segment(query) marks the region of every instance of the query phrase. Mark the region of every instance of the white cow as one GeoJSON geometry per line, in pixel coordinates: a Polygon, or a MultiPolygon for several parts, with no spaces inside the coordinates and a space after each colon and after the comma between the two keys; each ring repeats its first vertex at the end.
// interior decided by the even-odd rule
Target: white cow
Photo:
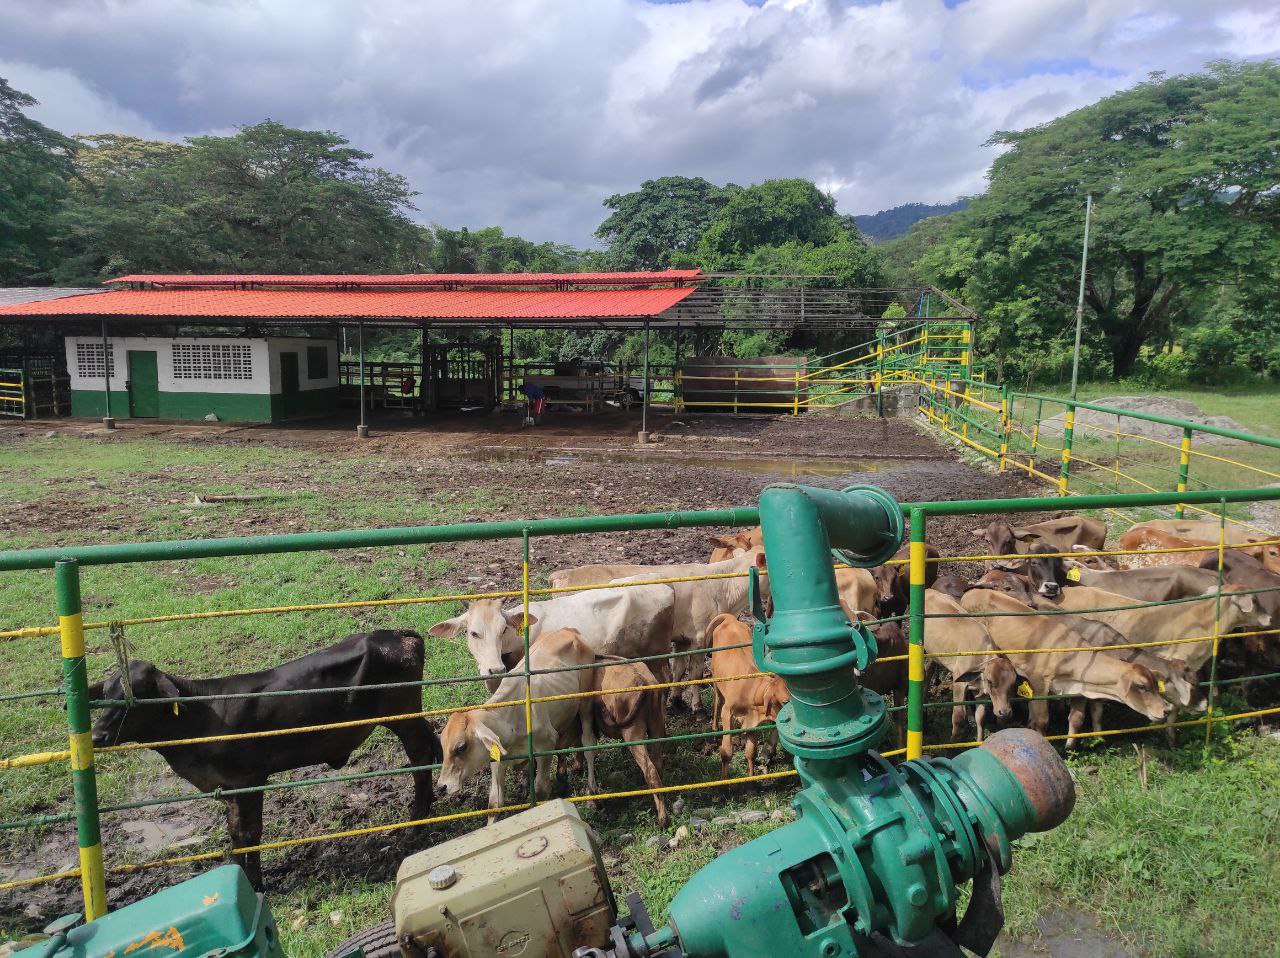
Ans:
{"type": "MultiPolygon", "coordinates": [[[[603,589],[565,595],[529,604],[530,642],[536,642],[540,636],[559,629],[573,628],[596,654],[628,658],[669,654],[675,611],[674,593],[667,585],[646,585],[631,587],[603,589]]],[[[495,677],[492,687],[523,655],[522,608],[504,609],[498,599],[473,600],[460,615],[436,624],[427,631],[434,637],[453,637],[465,632],[466,641],[481,674],[495,677]]],[[[664,659],[651,663],[661,679],[669,674],[664,659]]]]}

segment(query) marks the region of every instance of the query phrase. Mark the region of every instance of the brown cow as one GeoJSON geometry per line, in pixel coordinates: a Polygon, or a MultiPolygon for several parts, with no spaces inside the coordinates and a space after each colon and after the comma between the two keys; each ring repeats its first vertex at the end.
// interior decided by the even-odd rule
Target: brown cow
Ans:
{"type": "MultiPolygon", "coordinates": [[[[1043,733],[1047,730],[1049,717],[1046,702],[1041,698],[1055,692],[1092,699],[1109,699],[1128,706],[1153,721],[1163,721],[1173,712],[1173,705],[1158,692],[1160,679],[1142,664],[1125,661],[1106,651],[1077,651],[1081,638],[1053,616],[1035,615],[1029,606],[997,590],[976,589],[967,592],[961,601],[962,607],[972,613],[1022,613],[1017,615],[1001,614],[985,617],[984,622],[994,642],[1027,680],[1035,697],[1031,704],[1031,727],[1043,733]],[[1064,651],[1039,652],[1043,649],[1060,649],[1064,651]]],[[[1068,747],[1074,747],[1078,724],[1069,730],[1068,747]]],[[[1084,718],[1081,711],[1075,718],[1079,724],[1084,718]]]]}
{"type": "Polygon", "coordinates": [[[1091,551],[1099,551],[1104,547],[1106,535],[1106,525],[1099,519],[1071,515],[1022,527],[1013,527],[1004,519],[995,519],[985,527],[973,529],[972,535],[985,539],[994,554],[1002,555],[1025,554],[1030,546],[1037,543],[1053,547],[1054,551],[1067,552],[1078,546],[1091,551]]]}
{"type": "MultiPolygon", "coordinates": [[[[789,691],[784,681],[776,675],[764,675],[759,677],[714,683],[715,698],[714,715],[715,727],[725,732],[720,743],[721,777],[726,778],[734,750],[733,736],[729,734],[736,724],[744,730],[745,747],[748,775],[754,775],[758,733],[746,731],[775,720],[782,706],[790,700],[789,691]]],[[[713,679],[759,672],[750,645],[752,628],[728,613],[715,616],[705,629],[711,644],[711,671],[713,679]],[[745,647],[733,648],[744,643],[745,647]]]]}
{"type": "Polygon", "coordinates": [[[714,547],[707,562],[718,562],[757,548],[763,548],[763,538],[762,527],[756,526],[744,531],[740,530],[726,535],[712,535],[706,537],[706,541],[714,547]]]}
{"type": "MultiPolygon", "coordinates": [[[[1065,581],[1068,586],[1083,586],[1096,588],[1139,601],[1160,602],[1201,595],[1216,588],[1217,582],[1216,572],[1208,572],[1203,569],[1185,565],[1158,566],[1129,570],[1098,570],[1081,566],[1075,560],[1067,559],[1065,581]]],[[[1216,570],[1216,553],[1212,562],[1216,570]]]]}
{"type": "MultiPolygon", "coordinates": [[[[1261,611],[1269,615],[1272,627],[1280,622],[1280,576],[1268,571],[1261,562],[1235,549],[1225,550],[1223,558],[1223,575],[1226,583],[1239,589],[1251,592],[1261,611]]],[[[1266,636],[1248,636],[1243,639],[1244,647],[1249,655],[1270,665],[1280,667],[1280,637],[1274,634],[1266,636]]],[[[1204,567],[1198,571],[1212,578],[1213,582],[1209,589],[1216,588],[1218,558],[1216,554],[1204,561],[1204,567]]]]}
{"type": "Polygon", "coordinates": [[[1137,554],[1121,556],[1117,559],[1125,569],[1135,569],[1169,565],[1183,565],[1198,566],[1209,555],[1217,556],[1216,548],[1210,552],[1202,550],[1189,551],[1205,544],[1153,529],[1135,527],[1124,533],[1116,544],[1119,550],[1145,550],[1137,554]],[[1168,552],[1158,550],[1184,550],[1168,552]]]}
{"type": "MultiPolygon", "coordinates": [[[[877,588],[877,601],[874,611],[877,617],[899,616],[906,611],[908,603],[910,576],[909,563],[887,564],[873,567],[870,571],[877,588]]],[[[938,579],[940,554],[936,548],[926,542],[925,551],[927,561],[924,570],[924,584],[926,588],[932,587],[938,579]]],[[[894,556],[894,560],[910,560],[910,542],[902,546],[894,556]]]]}
{"type": "MultiPolygon", "coordinates": [[[[595,670],[594,689],[607,693],[595,699],[595,720],[597,732],[629,743],[628,750],[643,776],[648,789],[662,788],[663,757],[660,743],[638,744],[644,740],[665,737],[664,696],[662,690],[637,688],[658,683],[652,671],[642,662],[612,665],[595,670]],[[612,691],[619,689],[634,689],[626,692],[612,691]]],[[[668,820],[667,807],[663,793],[655,792],[653,796],[659,828],[665,828],[668,820]]]]}
{"type": "MultiPolygon", "coordinates": [[[[925,591],[924,651],[953,675],[952,739],[959,740],[967,722],[967,708],[964,704],[972,683],[977,683],[977,697],[990,698],[997,721],[1004,724],[1013,714],[1010,698],[1018,681],[1017,671],[1006,656],[999,653],[987,630],[980,620],[970,617],[956,600],[933,589],[925,591]]],[[[979,741],[983,736],[987,706],[979,703],[975,716],[979,741]]]]}
{"type": "Polygon", "coordinates": [[[1150,529],[1183,538],[1197,544],[1217,545],[1221,535],[1227,544],[1233,546],[1263,564],[1269,572],[1280,574],[1280,544],[1278,535],[1240,529],[1229,523],[1223,530],[1219,519],[1199,520],[1154,520],[1137,524],[1129,530],[1150,529]]]}

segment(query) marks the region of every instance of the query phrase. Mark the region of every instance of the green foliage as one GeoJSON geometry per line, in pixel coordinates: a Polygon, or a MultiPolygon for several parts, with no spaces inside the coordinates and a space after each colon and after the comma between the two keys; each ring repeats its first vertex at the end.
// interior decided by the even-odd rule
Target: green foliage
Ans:
{"type": "Polygon", "coordinates": [[[698,256],[709,269],[736,269],[739,261],[762,247],[780,246],[792,242],[810,246],[822,246],[839,241],[849,232],[848,225],[837,216],[833,197],[821,192],[812,182],[802,179],[769,180],[734,192],[699,241],[698,256]]]}
{"type": "Polygon", "coordinates": [[[125,271],[190,272],[361,272],[414,267],[420,259],[420,234],[407,218],[413,194],[404,178],[366,164],[371,155],[352,147],[337,133],[291,129],[269,120],[227,136],[200,136],[180,146],[107,135],[85,138],[79,155],[77,184],[61,220],[70,254],[55,274],[61,281],[92,282],[125,271]]]}
{"type": "Polygon", "coordinates": [[[615,194],[605,200],[604,205],[613,211],[596,230],[595,236],[609,245],[604,264],[609,268],[631,270],[665,269],[679,264],[681,258],[694,253],[702,236],[729,200],[740,188],[732,184],[719,187],[699,177],[668,176],[644,182],[639,190],[624,194],[615,194]]]}
{"type": "Polygon", "coordinates": [[[6,80],[0,77],[0,285],[28,283],[46,278],[59,257],[54,235],[54,218],[66,190],[76,146],[74,141],[27,117],[23,111],[38,104],[34,98],[11,87],[6,80]]]}
{"type": "Polygon", "coordinates": [[[998,368],[1010,360],[1024,370],[1054,342],[1071,337],[1085,193],[1092,193],[1096,203],[1091,235],[1085,326],[1093,345],[1106,348],[1114,376],[1128,375],[1140,358],[1145,344],[1201,318],[1191,312],[1209,291],[1225,286],[1275,295],[1275,264],[1280,255],[1280,155],[1271,118],[1280,110],[1280,64],[1260,63],[1213,63],[1204,73],[1172,77],[1156,75],[1146,82],[1034,129],[994,134],[989,143],[1008,148],[992,165],[989,189],[964,211],[946,217],[946,235],[923,252],[915,264],[921,278],[957,292],[987,319],[981,346],[995,354],[998,368]]]}
{"type": "Polygon", "coordinates": [[[428,246],[425,256],[425,271],[437,273],[569,272],[582,268],[583,253],[566,245],[547,242],[535,243],[516,236],[509,236],[498,226],[472,231],[465,228],[454,230],[436,226],[425,232],[428,246]]]}

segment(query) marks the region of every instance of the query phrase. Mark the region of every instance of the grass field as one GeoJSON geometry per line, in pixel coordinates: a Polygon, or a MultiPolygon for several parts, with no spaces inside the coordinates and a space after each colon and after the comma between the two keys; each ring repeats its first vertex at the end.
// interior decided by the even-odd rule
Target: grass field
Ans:
{"type": "MultiPolygon", "coordinates": [[[[1280,780],[1280,745],[1246,729],[1220,736],[1206,753],[1197,729],[1180,750],[1164,750],[1148,736],[1149,782],[1139,783],[1131,743],[1112,741],[1072,760],[1082,794],[1077,813],[1055,833],[1025,841],[1005,890],[1011,932],[1032,935],[1037,915],[1062,907],[1095,916],[1106,933],[1149,955],[1273,955],[1280,936],[1280,822],[1274,784],[1280,780]]],[[[477,482],[442,490],[430,478],[449,462],[401,460],[357,452],[338,458],[309,450],[136,439],[108,441],[42,437],[6,442],[6,482],[0,489],[0,533],[9,547],[445,522],[521,514],[504,484],[477,482]],[[194,493],[262,493],[261,502],[195,506],[194,493]]],[[[481,582],[471,583],[476,564],[438,546],[86,568],[83,589],[88,621],[264,605],[431,594],[517,582],[515,544],[496,543],[481,582]]],[[[268,856],[269,899],[291,956],[318,956],[352,932],[386,917],[395,863],[415,845],[393,836],[296,848],[268,856]]],[[[206,675],[253,669],[311,651],[350,631],[398,624],[423,630],[457,608],[423,605],[387,610],[299,613],[130,627],[131,651],[178,673],[206,675]]],[[[664,842],[696,810],[783,809],[792,791],[784,781],[758,790],[745,787],[691,792],[659,843],[651,804],[643,799],[614,802],[583,813],[601,835],[616,892],[640,890],[657,918],[688,876],[724,849],[777,826],[777,822],[706,828],[670,850],[664,842]]],[[[400,777],[271,793],[267,801],[267,840],[401,820],[408,808],[408,781],[400,777]]],[[[99,767],[102,802],[120,803],[190,791],[152,752],[103,757],[99,767]]],[[[0,820],[70,809],[70,786],[64,766],[0,771],[0,820]]],[[[56,698],[0,703],[2,755],[65,747],[64,718],[56,698]]],[[[0,642],[0,694],[59,685],[56,637],[0,642]]],[[[54,621],[52,573],[0,574],[0,630],[54,621]]],[[[63,864],[56,855],[75,844],[69,824],[0,834],[0,864],[40,861],[42,872],[63,864]]],[[[202,842],[183,851],[219,849],[225,841],[217,802],[167,805],[160,820],[193,822],[202,842]]],[[[719,760],[690,744],[667,750],[668,784],[716,777],[719,760]]],[[[129,841],[120,823],[149,815],[139,810],[103,816],[109,864],[136,862],[149,857],[129,841]]],[[[474,667],[464,646],[433,641],[426,662],[429,677],[470,674],[474,667]]],[[[352,761],[356,772],[405,764],[393,738],[379,731],[352,761]]],[[[639,775],[624,754],[612,751],[600,763],[605,788],[639,788],[639,775]]],[[[103,676],[116,660],[105,630],[89,633],[91,676],[103,676]]],[[[428,708],[482,700],[484,692],[445,685],[426,690],[428,708]]],[[[19,927],[24,893],[0,892],[0,930],[19,927]]],[[[942,740],[946,709],[932,709],[929,740],[942,740]]],[[[595,511],[571,496],[553,507],[563,514],[595,511]]],[[[153,874],[157,884],[190,873],[167,869],[153,874]]],[[[468,825],[433,831],[431,841],[447,839],[468,825]]],[[[66,883],[72,911],[76,889],[66,883]]]]}

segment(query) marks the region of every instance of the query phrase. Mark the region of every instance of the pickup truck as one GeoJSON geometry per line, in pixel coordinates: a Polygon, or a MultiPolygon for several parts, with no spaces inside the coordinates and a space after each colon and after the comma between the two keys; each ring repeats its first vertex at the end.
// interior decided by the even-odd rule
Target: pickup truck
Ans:
{"type": "Polygon", "coordinates": [[[523,382],[540,386],[549,400],[564,402],[580,402],[585,405],[600,407],[607,403],[615,403],[625,408],[642,401],[645,386],[644,378],[640,376],[625,377],[603,361],[574,359],[553,364],[551,375],[526,373],[523,382]]]}

